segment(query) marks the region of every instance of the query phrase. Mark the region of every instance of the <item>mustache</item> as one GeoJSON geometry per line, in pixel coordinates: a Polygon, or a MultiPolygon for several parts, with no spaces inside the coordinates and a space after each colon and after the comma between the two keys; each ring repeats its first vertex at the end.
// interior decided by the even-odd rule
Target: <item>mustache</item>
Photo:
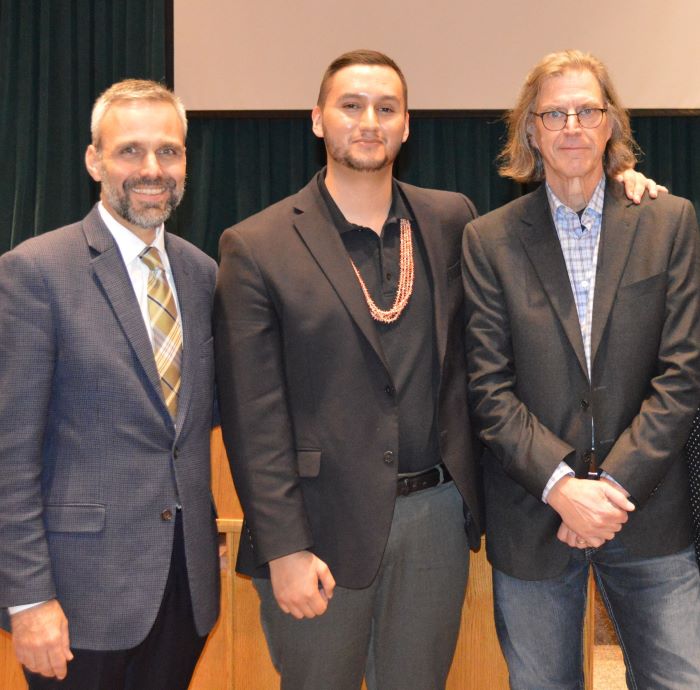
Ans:
{"type": "Polygon", "coordinates": [[[136,187],[164,187],[170,191],[174,190],[176,187],[176,181],[171,177],[158,176],[160,177],[145,177],[131,178],[125,181],[123,185],[124,190],[128,192],[136,187]]]}

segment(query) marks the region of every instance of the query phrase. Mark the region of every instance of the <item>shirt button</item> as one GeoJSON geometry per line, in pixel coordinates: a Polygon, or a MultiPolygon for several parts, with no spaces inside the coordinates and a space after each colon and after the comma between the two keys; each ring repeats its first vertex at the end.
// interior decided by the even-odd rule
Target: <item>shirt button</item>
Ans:
{"type": "Polygon", "coordinates": [[[385,464],[390,464],[393,462],[394,458],[394,453],[391,451],[386,451],[383,455],[383,460],[385,464]]]}
{"type": "Polygon", "coordinates": [[[161,512],[160,516],[163,521],[171,521],[173,517],[173,514],[171,510],[166,508],[161,512]]]}

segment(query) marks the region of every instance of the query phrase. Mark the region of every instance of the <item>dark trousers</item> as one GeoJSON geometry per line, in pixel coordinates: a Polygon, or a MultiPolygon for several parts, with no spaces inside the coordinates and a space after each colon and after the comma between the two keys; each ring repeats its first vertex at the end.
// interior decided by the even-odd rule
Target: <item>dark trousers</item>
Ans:
{"type": "Polygon", "coordinates": [[[63,681],[25,672],[30,690],[186,690],[206,639],[197,634],[193,616],[187,575],[181,514],[178,510],[171,564],[162,602],[153,626],[146,638],[137,646],[129,650],[101,651],[71,648],[74,658],[69,664],[67,676],[63,681]]]}

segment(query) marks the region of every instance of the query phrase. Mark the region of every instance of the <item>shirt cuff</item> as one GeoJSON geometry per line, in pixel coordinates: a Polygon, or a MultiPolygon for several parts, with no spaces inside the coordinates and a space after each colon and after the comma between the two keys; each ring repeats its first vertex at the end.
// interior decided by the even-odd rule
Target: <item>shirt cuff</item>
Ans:
{"type": "Polygon", "coordinates": [[[46,603],[47,600],[38,602],[24,605],[15,606],[11,606],[7,608],[9,615],[13,615],[27,609],[32,608],[41,604],[46,603]]]}
{"type": "Polygon", "coordinates": [[[546,504],[548,496],[551,490],[558,481],[565,476],[575,476],[575,473],[569,465],[565,462],[561,461],[549,479],[542,493],[541,500],[546,504]]]}
{"type": "Polygon", "coordinates": [[[629,493],[625,488],[625,487],[618,482],[609,474],[603,470],[601,470],[600,474],[601,478],[605,478],[612,482],[621,489],[627,494],[629,493]]]}

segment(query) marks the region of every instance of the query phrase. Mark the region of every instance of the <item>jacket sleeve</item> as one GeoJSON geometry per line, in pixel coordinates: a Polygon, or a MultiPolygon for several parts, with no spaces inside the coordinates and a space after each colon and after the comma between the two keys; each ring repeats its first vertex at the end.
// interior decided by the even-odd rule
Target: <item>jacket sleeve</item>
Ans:
{"type": "Polygon", "coordinates": [[[281,319],[254,254],[236,229],[232,228],[223,233],[220,245],[221,260],[216,289],[214,315],[217,385],[223,435],[235,484],[253,541],[257,565],[263,565],[271,560],[312,546],[312,536],[300,488],[292,426],[286,393],[281,319]]]}
{"type": "Polygon", "coordinates": [[[0,563],[0,607],[16,606],[54,598],[55,592],[44,526],[41,489],[42,459],[46,425],[50,404],[56,352],[56,336],[50,297],[39,266],[25,250],[13,250],[0,257],[0,563]]]}
{"type": "Polygon", "coordinates": [[[463,281],[465,293],[466,323],[465,342],[469,375],[469,396],[472,413],[481,439],[495,456],[506,473],[540,500],[548,481],[561,462],[576,451],[544,426],[517,396],[515,388],[516,374],[510,327],[510,317],[497,272],[477,228],[471,223],[466,226],[463,242],[463,281]]]}

